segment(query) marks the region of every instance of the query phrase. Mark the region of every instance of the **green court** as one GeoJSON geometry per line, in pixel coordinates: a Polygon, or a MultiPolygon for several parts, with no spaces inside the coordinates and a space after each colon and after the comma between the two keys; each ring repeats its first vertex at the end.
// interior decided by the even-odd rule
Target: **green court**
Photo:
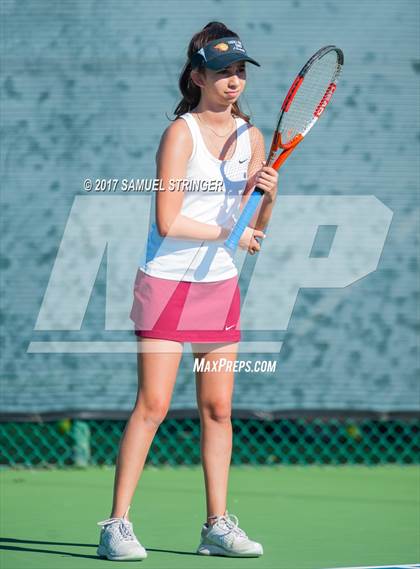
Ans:
{"type": "MultiPolygon", "coordinates": [[[[148,551],[149,557],[141,563],[150,568],[226,568],[314,569],[371,565],[391,565],[415,563],[420,559],[419,495],[420,487],[420,469],[416,466],[359,466],[325,467],[313,466],[231,467],[228,510],[239,517],[241,525],[249,535],[264,544],[264,556],[258,559],[206,558],[195,554],[205,513],[203,477],[200,467],[159,468],[147,467],[142,476],[129,513],[136,533],[148,551]]],[[[102,565],[123,566],[127,564],[97,559],[96,552],[99,528],[95,523],[109,516],[114,467],[56,470],[4,470],[1,474],[2,510],[1,548],[3,569],[31,568],[36,569],[60,568],[85,569],[102,565]]]]}

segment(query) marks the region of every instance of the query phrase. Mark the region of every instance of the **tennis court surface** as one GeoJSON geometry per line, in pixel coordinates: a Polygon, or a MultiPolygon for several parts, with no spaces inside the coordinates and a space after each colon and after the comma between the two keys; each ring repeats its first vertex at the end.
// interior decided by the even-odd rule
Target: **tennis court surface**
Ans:
{"type": "MultiPolygon", "coordinates": [[[[140,481],[130,512],[136,533],[150,555],[141,564],[151,568],[227,568],[314,569],[377,566],[405,567],[419,562],[419,504],[420,472],[417,466],[367,466],[333,466],[231,467],[228,510],[239,517],[241,527],[254,539],[263,543],[265,554],[257,559],[209,558],[195,555],[201,526],[205,515],[201,467],[156,468],[147,466],[140,481]]],[[[58,568],[85,569],[102,566],[124,566],[128,564],[97,559],[96,554],[99,528],[95,523],[109,516],[114,468],[97,468],[46,470],[4,470],[1,474],[2,508],[1,549],[1,568],[6,569],[34,568],[39,569],[58,568]]]]}

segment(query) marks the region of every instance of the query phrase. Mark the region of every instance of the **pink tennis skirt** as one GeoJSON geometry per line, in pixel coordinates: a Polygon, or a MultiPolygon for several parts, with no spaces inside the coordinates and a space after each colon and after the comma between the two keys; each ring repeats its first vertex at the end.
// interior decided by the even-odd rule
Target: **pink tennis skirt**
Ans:
{"type": "Polygon", "coordinates": [[[189,282],[158,278],[148,275],[139,269],[136,276],[134,287],[134,297],[130,317],[135,324],[135,334],[140,337],[172,340],[180,342],[239,342],[241,337],[240,328],[240,292],[237,275],[232,278],[214,282],[189,282]]]}

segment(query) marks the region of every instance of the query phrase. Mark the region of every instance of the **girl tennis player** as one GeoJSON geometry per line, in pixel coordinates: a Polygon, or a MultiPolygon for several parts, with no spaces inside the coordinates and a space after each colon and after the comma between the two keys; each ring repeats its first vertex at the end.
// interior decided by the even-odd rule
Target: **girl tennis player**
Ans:
{"type": "Polygon", "coordinates": [[[264,164],[264,138],[240,109],[238,100],[246,84],[245,62],[260,65],[248,56],[238,36],[221,23],[211,22],[191,39],[188,50],[188,60],[180,78],[181,101],[175,110],[176,118],[163,134],[157,154],[157,176],[162,182],[163,191],[156,192],[154,222],[151,226],[144,259],[139,268],[134,286],[134,301],[130,316],[134,322],[138,343],[138,392],[136,402],[122,437],[116,469],[113,505],[110,518],[98,523],[102,528],[97,555],[113,560],[145,559],[147,553],[134,534],[128,511],[152,441],[169,408],[184,342],[191,342],[194,356],[204,362],[203,371],[196,371],[196,391],[201,424],[201,450],[206,492],[207,518],[201,529],[201,540],[197,550],[198,554],[253,557],[263,555],[262,545],[250,539],[238,525],[238,518],[227,511],[228,478],[232,447],[231,404],[234,382],[233,364],[236,358],[240,336],[240,298],[237,273],[231,252],[223,245],[252,189],[257,184],[265,192],[261,206],[238,244],[252,254],[260,250],[259,240],[270,217],[277,190],[277,172],[264,164]]]}

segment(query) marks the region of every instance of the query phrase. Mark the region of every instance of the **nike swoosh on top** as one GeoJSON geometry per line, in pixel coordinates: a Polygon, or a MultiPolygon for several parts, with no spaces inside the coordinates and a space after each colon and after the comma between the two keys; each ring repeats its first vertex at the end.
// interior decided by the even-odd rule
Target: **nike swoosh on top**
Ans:
{"type": "Polygon", "coordinates": [[[235,324],[228,327],[227,325],[225,328],[225,330],[229,330],[235,327],[235,324]]]}
{"type": "Polygon", "coordinates": [[[244,158],[246,159],[238,160],[239,164],[241,164],[247,161],[248,159],[249,158],[244,158]]]}

